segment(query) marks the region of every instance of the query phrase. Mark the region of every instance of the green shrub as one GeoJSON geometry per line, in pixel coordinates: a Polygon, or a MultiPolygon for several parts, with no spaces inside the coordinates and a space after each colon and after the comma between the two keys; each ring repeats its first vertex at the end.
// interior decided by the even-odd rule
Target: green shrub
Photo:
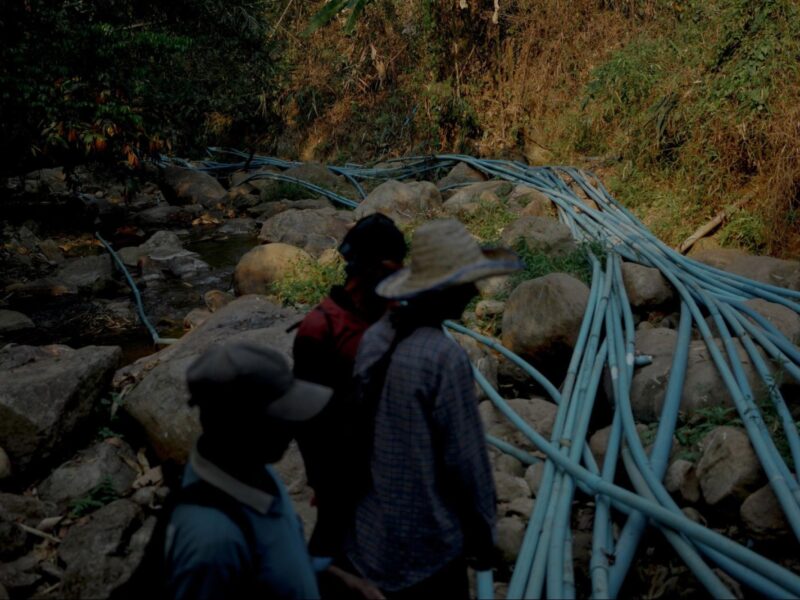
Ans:
{"type": "Polygon", "coordinates": [[[290,306],[313,306],[320,302],[328,293],[332,286],[344,282],[344,263],[340,261],[333,265],[322,265],[316,262],[312,263],[306,268],[298,270],[295,276],[286,278],[273,284],[271,292],[281,303],[290,306]]]}
{"type": "Polygon", "coordinates": [[[116,500],[120,497],[114,487],[113,482],[110,477],[107,476],[85,496],[70,503],[70,515],[74,517],[80,517],[92,512],[116,500]]]}

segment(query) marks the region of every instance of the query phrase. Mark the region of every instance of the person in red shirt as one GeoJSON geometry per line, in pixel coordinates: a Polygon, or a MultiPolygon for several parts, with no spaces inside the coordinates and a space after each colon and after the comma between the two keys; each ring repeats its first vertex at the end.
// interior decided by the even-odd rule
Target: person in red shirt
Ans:
{"type": "Polygon", "coordinates": [[[375,293],[375,288],[384,278],[400,269],[407,251],[404,236],[391,219],[378,213],[360,219],[347,234],[338,249],[346,262],[346,280],[343,285],[333,287],[329,295],[305,317],[298,329],[293,348],[295,377],[333,388],[334,392],[331,402],[318,416],[303,425],[297,439],[303,458],[309,483],[314,490],[317,509],[317,522],[309,543],[310,552],[316,556],[330,556],[336,561],[342,557],[343,543],[356,503],[368,484],[361,480],[364,471],[353,466],[362,460],[364,433],[368,428],[372,415],[354,403],[353,368],[357,349],[365,331],[385,313],[388,302],[375,293]]]}

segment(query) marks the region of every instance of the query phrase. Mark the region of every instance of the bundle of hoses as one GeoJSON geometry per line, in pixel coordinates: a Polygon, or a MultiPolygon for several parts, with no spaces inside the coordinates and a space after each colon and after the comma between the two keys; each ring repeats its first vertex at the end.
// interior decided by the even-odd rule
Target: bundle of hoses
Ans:
{"type": "MultiPolygon", "coordinates": [[[[605,257],[591,256],[593,271],[589,302],[561,391],[533,367],[495,341],[452,322],[448,327],[475,339],[507,357],[535,380],[559,407],[549,442],[517,415],[476,368],[475,378],[498,409],[547,457],[534,508],[509,584],[508,598],[573,598],[576,592],[572,551],[571,511],[576,488],[594,498],[593,542],[590,565],[592,597],[617,597],[647,525],[656,526],[712,597],[733,597],[733,593],[718,575],[718,568],[760,595],[783,598],[800,596],[800,576],[728,538],[687,518],[662,484],[677,423],[693,327],[700,334],[725,385],[773,491],[795,536],[800,538],[800,487],[797,474],[789,469],[765,423],[744,368],[740,347],[763,381],[787,441],[794,465],[800,466],[800,437],[768,359],[794,380],[800,381],[800,350],[771,323],[744,302],[757,297],[800,313],[800,293],[727,273],[684,257],[657,239],[589,173],[566,167],[531,167],[518,162],[480,159],[455,154],[396,159],[374,169],[352,164],[328,169],[350,181],[360,198],[367,196],[359,181],[413,178],[463,162],[489,176],[527,185],[545,194],[558,207],[560,219],[567,224],[576,240],[599,243],[605,257]],[[681,301],[680,323],[663,406],[653,446],[646,453],[637,431],[629,395],[636,363],[634,319],[622,279],[621,259],[657,268],[679,293],[681,301]],[[585,439],[603,372],[610,373],[615,413],[603,465],[597,465],[585,439]],[[636,493],[613,484],[620,460],[636,493]],[[611,508],[627,518],[618,536],[614,534],[611,508]],[[584,202],[574,188],[581,190],[592,202],[584,202]],[[714,336],[705,317],[713,322],[718,338],[714,336]]],[[[286,169],[302,164],[221,149],[212,152],[241,159],[234,162],[207,161],[193,164],[173,159],[163,161],[213,172],[229,172],[245,168],[256,171],[249,178],[270,178],[300,185],[350,208],[358,203],[322,187],[263,168],[286,169]]],[[[540,460],[508,443],[489,437],[489,443],[528,464],[540,460]]],[[[479,583],[480,596],[489,596],[486,578],[479,583]]]]}

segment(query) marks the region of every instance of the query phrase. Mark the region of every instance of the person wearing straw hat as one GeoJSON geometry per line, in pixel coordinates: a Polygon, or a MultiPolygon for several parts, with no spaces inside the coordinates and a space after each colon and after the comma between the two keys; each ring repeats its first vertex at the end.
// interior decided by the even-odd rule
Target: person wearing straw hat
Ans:
{"type": "Polygon", "coordinates": [[[495,491],[467,353],[443,332],[442,322],[460,317],[468,303],[478,292],[475,282],[488,277],[511,273],[522,266],[517,256],[508,250],[482,250],[460,222],[446,218],[425,223],[416,230],[411,243],[410,265],[381,282],[376,291],[381,297],[403,303],[366,331],[357,354],[354,371],[359,402],[372,413],[367,466],[370,484],[356,508],[355,522],[348,536],[347,555],[353,567],[389,597],[468,597],[467,564],[482,570],[490,565],[494,547],[495,491]]]}

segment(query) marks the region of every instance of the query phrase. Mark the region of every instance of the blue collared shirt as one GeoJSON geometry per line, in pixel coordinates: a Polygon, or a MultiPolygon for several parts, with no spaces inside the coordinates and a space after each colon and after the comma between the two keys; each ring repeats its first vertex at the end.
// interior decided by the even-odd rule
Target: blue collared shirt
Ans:
{"type": "Polygon", "coordinates": [[[265,467],[279,492],[275,496],[242,483],[202,457],[195,449],[185,470],[183,481],[184,488],[201,479],[228,494],[241,503],[244,515],[250,522],[255,548],[251,548],[245,535],[237,524],[222,511],[211,506],[180,504],[174,510],[168,527],[165,545],[166,568],[169,590],[177,600],[223,598],[242,592],[243,580],[247,577],[250,584],[246,591],[251,597],[288,599],[292,598],[319,599],[315,571],[302,534],[302,527],[283,484],[270,466],[265,467]]]}

